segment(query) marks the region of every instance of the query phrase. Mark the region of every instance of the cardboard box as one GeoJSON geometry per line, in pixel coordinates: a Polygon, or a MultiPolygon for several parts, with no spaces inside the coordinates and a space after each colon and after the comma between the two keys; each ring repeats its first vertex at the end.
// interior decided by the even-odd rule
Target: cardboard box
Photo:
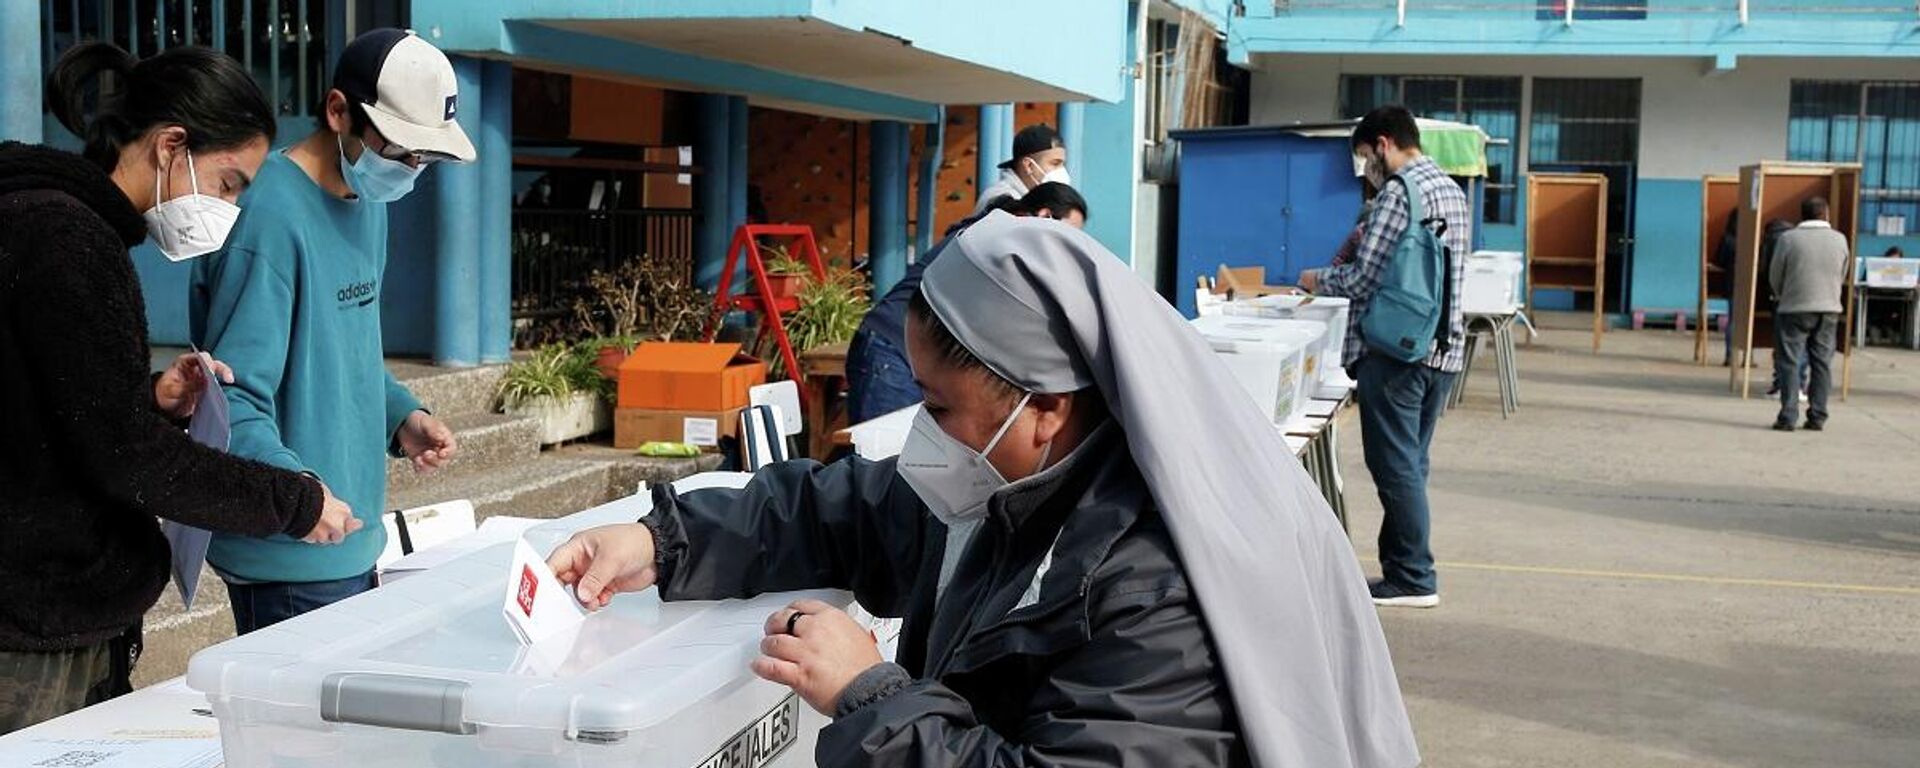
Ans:
{"type": "Polygon", "coordinates": [[[706,448],[717,447],[720,439],[738,438],[742,408],[736,408],[720,411],[693,411],[634,409],[623,408],[616,411],[614,421],[614,446],[621,449],[634,449],[647,442],[654,441],[687,443],[706,448]]]}
{"type": "Polygon", "coordinates": [[[1243,299],[1284,293],[1293,290],[1291,286],[1266,285],[1265,267],[1232,268],[1222,265],[1217,268],[1216,282],[1213,289],[1214,293],[1230,296],[1237,299],[1243,299]]]}
{"type": "Polygon", "coordinates": [[[617,404],[619,408],[676,411],[699,411],[714,412],[741,408],[750,404],[750,389],[767,381],[767,364],[741,352],[738,344],[649,342],[640,344],[619,368],[617,404]]]}

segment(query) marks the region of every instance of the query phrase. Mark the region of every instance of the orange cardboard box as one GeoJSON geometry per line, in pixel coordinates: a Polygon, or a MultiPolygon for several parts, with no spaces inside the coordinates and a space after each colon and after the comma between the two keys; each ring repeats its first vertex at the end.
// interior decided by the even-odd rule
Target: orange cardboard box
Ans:
{"type": "Polygon", "coordinates": [[[649,342],[640,344],[619,369],[617,404],[619,408],[715,412],[744,407],[750,404],[748,390],[767,381],[767,364],[741,352],[738,344],[716,344],[669,342],[649,342]]]}
{"type": "Polygon", "coordinates": [[[652,441],[689,443],[705,448],[716,448],[720,440],[738,437],[742,407],[716,412],[692,411],[672,411],[622,408],[616,410],[614,422],[614,446],[620,449],[635,449],[644,443],[652,441]]]}

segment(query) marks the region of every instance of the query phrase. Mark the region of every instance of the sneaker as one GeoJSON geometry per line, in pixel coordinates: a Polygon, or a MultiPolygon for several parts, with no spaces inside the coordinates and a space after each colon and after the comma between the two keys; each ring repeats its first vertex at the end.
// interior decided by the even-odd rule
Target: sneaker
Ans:
{"type": "Polygon", "coordinates": [[[1818,432],[1824,430],[1824,422],[1820,421],[1809,420],[1805,422],[1803,428],[1807,431],[1813,431],[1818,432]]]}
{"type": "Polygon", "coordinates": [[[1368,583],[1372,600],[1376,606],[1397,607],[1432,608],[1438,606],[1440,600],[1436,591],[1419,591],[1381,580],[1368,583]]]}
{"type": "Polygon", "coordinates": [[[1792,432],[1796,430],[1792,422],[1788,421],[1777,421],[1772,425],[1772,429],[1776,431],[1787,432],[1792,432]]]}

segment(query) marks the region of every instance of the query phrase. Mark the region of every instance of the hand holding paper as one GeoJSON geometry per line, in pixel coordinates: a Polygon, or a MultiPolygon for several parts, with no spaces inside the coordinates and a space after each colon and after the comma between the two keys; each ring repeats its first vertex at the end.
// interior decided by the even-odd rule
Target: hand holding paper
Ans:
{"type": "Polygon", "coordinates": [[[507,577],[503,612],[509,624],[522,643],[530,645],[565,633],[579,626],[586,618],[587,612],[524,538],[516,540],[514,556],[507,577]]]}

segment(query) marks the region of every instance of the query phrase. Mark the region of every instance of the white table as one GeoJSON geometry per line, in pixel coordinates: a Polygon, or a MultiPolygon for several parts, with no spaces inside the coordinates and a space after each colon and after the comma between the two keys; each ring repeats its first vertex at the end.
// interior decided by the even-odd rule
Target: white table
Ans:
{"type": "Polygon", "coordinates": [[[205,695],[187,688],[182,678],[175,678],[4,736],[0,736],[0,767],[30,766],[42,760],[57,743],[73,750],[119,753],[115,761],[99,763],[101,768],[208,768],[221,765],[218,722],[213,718],[205,695]]]}

